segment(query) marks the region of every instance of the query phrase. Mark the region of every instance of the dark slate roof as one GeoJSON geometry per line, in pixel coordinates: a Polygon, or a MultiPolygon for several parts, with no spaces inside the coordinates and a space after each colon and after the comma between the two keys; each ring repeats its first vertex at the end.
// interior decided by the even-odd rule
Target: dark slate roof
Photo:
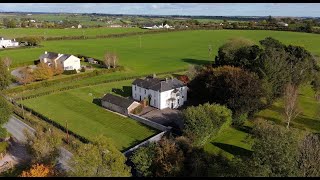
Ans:
{"type": "Polygon", "coordinates": [[[68,54],[65,54],[61,56],[58,60],[60,61],[64,61],[70,57],[72,55],[68,54]]]}
{"type": "Polygon", "coordinates": [[[155,91],[159,91],[162,92],[177,88],[182,87],[184,86],[183,82],[175,78],[171,79],[166,79],[168,80],[163,79],[153,78],[148,77],[144,79],[136,79],[132,84],[146,89],[150,89],[155,91]]]}
{"type": "Polygon", "coordinates": [[[105,101],[106,101],[110,103],[124,108],[128,108],[134,101],[129,99],[118,96],[108,93],[100,100],[105,101]]]}
{"type": "Polygon", "coordinates": [[[47,54],[43,54],[42,57],[45,58],[52,59],[56,59],[58,57],[58,53],[51,52],[47,52],[47,54]]]}

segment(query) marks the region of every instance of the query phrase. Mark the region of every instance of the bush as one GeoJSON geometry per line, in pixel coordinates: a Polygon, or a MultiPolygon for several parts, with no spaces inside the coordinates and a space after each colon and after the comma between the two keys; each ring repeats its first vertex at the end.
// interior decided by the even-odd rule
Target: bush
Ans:
{"type": "Polygon", "coordinates": [[[137,114],[141,113],[143,109],[142,105],[137,106],[134,110],[133,108],[132,113],[137,115],[137,114]]]}
{"type": "Polygon", "coordinates": [[[73,69],[75,70],[64,70],[63,74],[67,75],[76,74],[77,74],[77,70],[73,69]]]}
{"type": "Polygon", "coordinates": [[[81,72],[85,72],[86,71],[85,67],[82,67],[80,71],[81,72]]]}
{"type": "Polygon", "coordinates": [[[7,149],[9,146],[10,145],[6,142],[0,142],[0,154],[3,153],[1,154],[5,154],[7,150],[7,149]]]}
{"type": "Polygon", "coordinates": [[[243,113],[245,114],[242,114],[238,116],[233,118],[232,122],[234,126],[238,127],[242,126],[247,119],[248,118],[248,114],[247,113],[243,113]]]}

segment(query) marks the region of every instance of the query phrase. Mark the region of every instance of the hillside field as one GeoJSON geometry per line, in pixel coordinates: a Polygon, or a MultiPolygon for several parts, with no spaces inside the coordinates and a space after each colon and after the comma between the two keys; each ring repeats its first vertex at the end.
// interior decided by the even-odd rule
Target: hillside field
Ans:
{"type": "Polygon", "coordinates": [[[88,28],[74,29],[70,28],[66,29],[56,29],[34,28],[24,28],[4,29],[0,29],[0,37],[10,38],[14,38],[26,36],[36,36],[51,37],[72,36],[82,36],[82,35],[90,37],[94,37],[97,35],[101,35],[116,34],[132,32],[141,32],[146,31],[145,29],[135,28],[112,28],[103,27],[99,28],[88,28]]]}

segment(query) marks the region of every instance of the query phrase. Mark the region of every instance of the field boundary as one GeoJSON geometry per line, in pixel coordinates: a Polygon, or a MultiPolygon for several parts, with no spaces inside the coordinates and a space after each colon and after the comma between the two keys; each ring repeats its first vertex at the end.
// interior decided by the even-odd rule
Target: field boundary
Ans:
{"type": "MultiPolygon", "coordinates": [[[[151,74],[148,73],[148,74],[139,75],[135,76],[131,76],[119,78],[106,80],[105,81],[89,83],[85,84],[76,85],[63,87],[63,88],[51,90],[49,91],[33,95],[28,96],[24,96],[12,98],[14,100],[23,100],[35,98],[42,96],[49,95],[55,93],[61,92],[69,90],[81,88],[91,86],[105,84],[113,82],[115,82],[129,80],[137,78],[144,77],[151,74]]],[[[184,68],[186,69],[182,69],[174,71],[159,73],[156,75],[163,75],[180,72],[186,71],[188,69],[184,68]]]]}

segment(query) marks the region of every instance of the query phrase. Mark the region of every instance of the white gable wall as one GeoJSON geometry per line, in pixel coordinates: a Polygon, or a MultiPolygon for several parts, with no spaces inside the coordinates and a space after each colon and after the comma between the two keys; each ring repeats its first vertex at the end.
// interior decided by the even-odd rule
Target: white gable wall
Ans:
{"type": "Polygon", "coordinates": [[[79,70],[81,67],[80,63],[80,59],[72,55],[69,58],[64,61],[63,60],[63,64],[64,70],[75,70],[73,69],[79,70]]]}

